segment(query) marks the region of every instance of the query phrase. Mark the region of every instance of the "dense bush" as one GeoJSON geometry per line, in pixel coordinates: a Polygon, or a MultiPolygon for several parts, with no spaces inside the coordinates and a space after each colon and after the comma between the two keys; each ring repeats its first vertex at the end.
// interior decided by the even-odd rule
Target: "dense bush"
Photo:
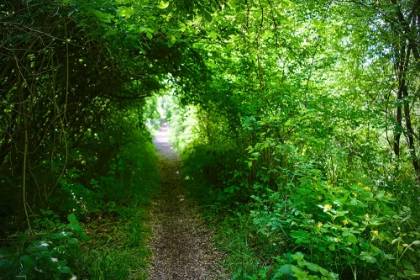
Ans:
{"type": "Polygon", "coordinates": [[[232,22],[224,21],[230,40],[216,36],[223,43],[219,46],[202,45],[200,51],[208,56],[206,62],[214,76],[194,108],[195,120],[183,122],[192,117],[181,110],[171,111],[174,126],[179,130],[177,139],[183,141],[182,131],[196,131],[185,147],[185,177],[191,182],[191,193],[202,197],[203,203],[215,225],[220,225],[218,238],[230,256],[228,266],[235,278],[242,279],[277,278],[320,279],[409,279],[417,276],[420,270],[419,247],[419,188],[418,140],[414,129],[418,124],[416,90],[418,83],[413,74],[418,72],[417,44],[413,40],[418,23],[408,26],[400,20],[418,17],[418,10],[413,0],[402,3],[377,3],[374,8],[366,1],[350,4],[306,1],[286,1],[280,10],[268,3],[250,1],[244,5],[232,4],[218,14],[234,18],[232,22]],[[394,36],[403,32],[407,37],[394,36]],[[239,21],[245,28],[239,30],[239,21]]]}

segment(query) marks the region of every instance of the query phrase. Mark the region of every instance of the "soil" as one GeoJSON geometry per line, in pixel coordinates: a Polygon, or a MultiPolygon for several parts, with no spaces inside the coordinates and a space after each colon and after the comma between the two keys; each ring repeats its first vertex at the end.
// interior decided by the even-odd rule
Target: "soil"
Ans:
{"type": "Polygon", "coordinates": [[[153,235],[150,245],[153,255],[153,260],[149,272],[149,280],[192,279],[226,279],[218,268],[218,263],[222,256],[216,249],[212,241],[212,233],[201,217],[198,206],[186,199],[187,191],[182,187],[180,174],[181,162],[179,156],[172,148],[168,142],[168,127],[164,121],[154,141],[159,157],[159,164],[162,180],[159,198],[153,203],[151,224],[153,235]]]}

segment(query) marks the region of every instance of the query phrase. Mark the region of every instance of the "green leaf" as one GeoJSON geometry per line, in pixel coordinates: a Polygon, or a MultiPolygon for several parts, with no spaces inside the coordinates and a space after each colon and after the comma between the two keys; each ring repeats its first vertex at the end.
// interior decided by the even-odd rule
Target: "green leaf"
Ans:
{"type": "Polygon", "coordinates": [[[292,275],[294,276],[298,278],[298,279],[301,278],[305,278],[308,274],[308,272],[303,270],[296,266],[292,266],[291,269],[294,274],[292,275]]]}
{"type": "Polygon", "coordinates": [[[292,269],[291,271],[292,266],[291,264],[287,264],[282,266],[277,270],[276,276],[287,275],[291,275],[292,273],[292,269]]]}
{"type": "Polygon", "coordinates": [[[146,34],[147,38],[152,39],[153,37],[153,35],[149,32],[146,34]]]}
{"type": "Polygon", "coordinates": [[[61,233],[62,232],[56,232],[58,233],[53,233],[49,236],[53,239],[61,239],[65,238],[66,235],[61,233]]]}
{"type": "Polygon", "coordinates": [[[5,259],[1,259],[0,262],[0,269],[8,269],[12,266],[12,262],[9,262],[11,261],[5,259]]]}
{"type": "Polygon", "coordinates": [[[328,270],[325,269],[321,267],[319,267],[319,269],[320,273],[324,276],[328,276],[329,274],[328,270]]]}
{"type": "Polygon", "coordinates": [[[118,30],[112,29],[108,30],[104,35],[104,37],[107,37],[112,36],[118,34],[118,30]]]}
{"type": "Polygon", "coordinates": [[[292,258],[295,260],[299,261],[304,260],[304,256],[303,253],[299,252],[296,252],[296,253],[292,255],[292,258]]]}
{"type": "Polygon", "coordinates": [[[34,264],[30,256],[28,255],[24,255],[20,257],[20,260],[22,264],[25,268],[29,268],[33,267],[34,264]]]}
{"type": "Polygon", "coordinates": [[[206,11],[204,14],[205,15],[205,19],[209,22],[213,21],[212,20],[212,17],[210,13],[206,11]]]}
{"type": "Polygon", "coordinates": [[[319,270],[319,266],[313,263],[308,262],[304,263],[306,264],[307,268],[311,270],[311,271],[318,272],[319,270]]]}
{"type": "Polygon", "coordinates": [[[389,260],[395,259],[395,257],[391,254],[384,254],[384,257],[389,260]]]}
{"type": "Polygon", "coordinates": [[[98,10],[93,9],[89,9],[89,13],[90,12],[95,15],[98,19],[104,22],[109,23],[112,21],[110,20],[115,18],[115,16],[113,15],[108,13],[104,13],[98,10]]]}
{"type": "Polygon", "coordinates": [[[68,241],[69,244],[73,244],[73,245],[78,243],[78,240],[75,238],[70,238],[68,241]]]}
{"type": "Polygon", "coordinates": [[[78,221],[76,215],[73,213],[72,213],[68,215],[67,220],[71,223],[75,223],[75,222],[77,223],[78,221]]]}
{"type": "Polygon", "coordinates": [[[118,13],[116,13],[120,16],[124,17],[128,19],[129,18],[133,15],[135,10],[131,7],[120,6],[119,8],[118,6],[118,13]]]}
{"type": "Polygon", "coordinates": [[[65,274],[70,274],[71,272],[71,271],[70,267],[66,266],[62,266],[61,268],[60,266],[60,273],[65,274]]]}
{"type": "Polygon", "coordinates": [[[381,190],[382,191],[378,191],[377,195],[376,193],[376,198],[379,199],[383,197],[384,197],[385,193],[385,191],[381,190]]]}
{"type": "Polygon", "coordinates": [[[162,1],[158,4],[158,8],[162,9],[166,9],[169,5],[169,0],[168,2],[164,2],[162,1]]]}
{"type": "Polygon", "coordinates": [[[209,37],[214,40],[217,39],[218,35],[216,32],[212,31],[208,33],[209,37]]]}
{"type": "Polygon", "coordinates": [[[404,270],[403,273],[408,276],[411,277],[416,276],[420,276],[414,269],[414,266],[413,269],[404,270]]]}
{"type": "Polygon", "coordinates": [[[361,252],[360,257],[361,260],[364,260],[369,263],[376,263],[376,258],[372,256],[372,255],[367,252],[361,252]]]}
{"type": "Polygon", "coordinates": [[[338,217],[343,216],[349,212],[347,211],[338,210],[337,212],[336,210],[336,216],[338,217]]]}
{"type": "Polygon", "coordinates": [[[354,234],[350,233],[348,236],[347,241],[353,244],[357,244],[358,240],[356,236],[354,234]]]}

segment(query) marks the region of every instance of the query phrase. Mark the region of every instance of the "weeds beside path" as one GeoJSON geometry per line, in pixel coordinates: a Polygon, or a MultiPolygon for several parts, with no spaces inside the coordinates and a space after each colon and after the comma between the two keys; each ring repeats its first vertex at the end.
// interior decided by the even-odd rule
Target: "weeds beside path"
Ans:
{"type": "Polygon", "coordinates": [[[220,271],[217,271],[217,263],[220,256],[214,247],[211,239],[212,234],[204,223],[200,216],[198,207],[185,199],[186,192],[181,185],[181,179],[179,173],[181,164],[178,155],[169,145],[167,136],[168,128],[165,122],[154,141],[159,157],[159,167],[162,178],[162,184],[158,199],[153,203],[151,228],[152,226],[153,236],[150,245],[153,255],[153,260],[150,269],[150,280],[189,279],[222,279],[220,271]]]}

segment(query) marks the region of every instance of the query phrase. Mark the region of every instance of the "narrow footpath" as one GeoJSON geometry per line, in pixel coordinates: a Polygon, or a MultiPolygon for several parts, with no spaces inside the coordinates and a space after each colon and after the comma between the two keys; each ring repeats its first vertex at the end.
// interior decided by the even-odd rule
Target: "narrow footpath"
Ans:
{"type": "Polygon", "coordinates": [[[149,272],[150,276],[148,280],[193,279],[226,279],[221,276],[221,272],[217,270],[217,263],[220,258],[220,256],[214,247],[211,239],[212,235],[201,218],[198,207],[185,199],[186,191],[182,188],[180,174],[179,174],[181,163],[178,154],[173,150],[168,142],[168,128],[165,121],[154,141],[159,157],[159,167],[162,178],[162,185],[160,191],[159,198],[153,203],[151,224],[153,235],[150,245],[153,255],[153,260],[149,272]]]}

